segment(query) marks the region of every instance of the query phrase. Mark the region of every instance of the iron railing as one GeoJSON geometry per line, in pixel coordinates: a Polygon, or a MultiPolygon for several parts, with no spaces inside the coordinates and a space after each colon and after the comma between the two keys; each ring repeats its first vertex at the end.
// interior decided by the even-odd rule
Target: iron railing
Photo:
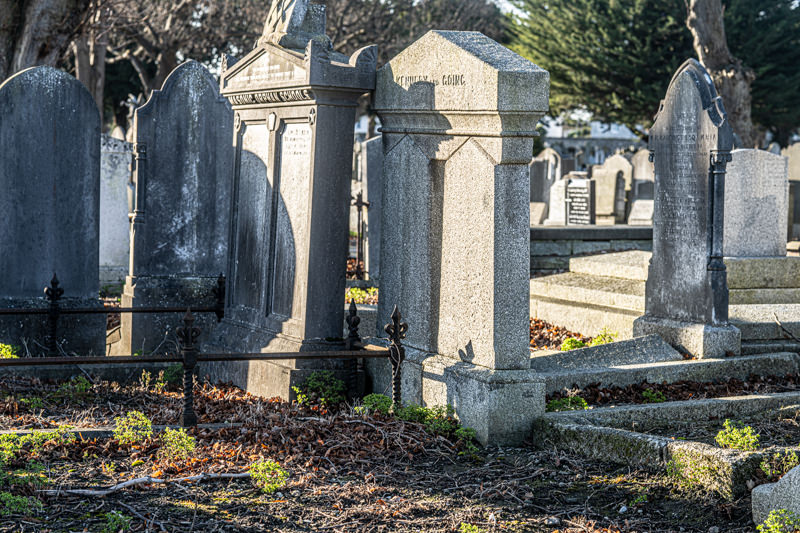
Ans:
{"type": "MultiPolygon", "coordinates": [[[[185,309],[182,325],[175,330],[178,338],[179,355],[145,356],[59,357],[0,359],[0,369],[6,367],[111,364],[182,363],[184,372],[183,386],[184,402],[181,423],[182,427],[197,426],[197,418],[194,408],[194,372],[198,363],[213,362],[324,359],[355,359],[358,363],[357,373],[363,373],[363,358],[388,358],[392,367],[392,399],[396,406],[402,403],[401,381],[401,365],[405,358],[405,348],[402,343],[408,329],[396,305],[391,316],[391,322],[383,328],[388,336],[388,349],[364,345],[358,331],[360,321],[355,304],[352,300],[346,320],[349,332],[345,342],[345,350],[333,351],[265,353],[200,353],[196,343],[202,329],[194,325],[195,318],[191,308],[185,309]]],[[[22,315],[47,314],[50,321],[50,342],[55,342],[58,318],[62,314],[119,313],[123,312],[142,313],[184,312],[184,308],[147,308],[143,307],[125,308],[114,307],[61,309],[57,303],[64,293],[55,274],[49,287],[44,291],[51,304],[48,309],[0,309],[0,315],[22,315]]],[[[221,275],[214,290],[217,301],[216,307],[195,309],[195,311],[214,312],[220,321],[224,315],[225,278],[221,275]]]]}

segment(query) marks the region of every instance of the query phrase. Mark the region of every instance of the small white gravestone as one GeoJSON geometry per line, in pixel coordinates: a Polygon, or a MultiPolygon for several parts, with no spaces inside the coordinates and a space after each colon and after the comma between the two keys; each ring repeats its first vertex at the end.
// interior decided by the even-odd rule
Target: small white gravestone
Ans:
{"type": "Polygon", "coordinates": [[[133,158],[133,145],[105,134],[101,138],[101,147],[99,249],[100,266],[99,271],[101,284],[123,283],[128,270],[130,255],[130,247],[129,214],[130,210],[129,199],[131,184],[131,165],[133,158]]]}

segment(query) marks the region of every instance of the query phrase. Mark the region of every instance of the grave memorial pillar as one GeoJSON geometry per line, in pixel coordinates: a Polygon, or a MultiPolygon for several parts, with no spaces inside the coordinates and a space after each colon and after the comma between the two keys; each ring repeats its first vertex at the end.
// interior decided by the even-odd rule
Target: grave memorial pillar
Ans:
{"type": "Polygon", "coordinates": [[[482,443],[517,443],[529,435],[533,419],[544,411],[543,385],[529,369],[529,231],[530,165],[537,121],[548,109],[549,73],[477,32],[430,31],[379,70],[374,106],[383,123],[384,174],[384,205],[379,316],[387,316],[396,303],[409,323],[403,397],[409,401],[431,405],[452,404],[465,426],[473,427],[482,443]]]}
{"type": "Polygon", "coordinates": [[[721,357],[730,353],[739,354],[741,347],[741,332],[728,322],[728,291],[723,254],[724,195],[726,166],[731,160],[733,133],[723,105],[706,70],[695,60],[687,60],[673,77],[651,131],[649,147],[653,154],[655,172],[653,250],[646,287],[646,312],[634,324],[634,337],[657,333],[675,347],[698,357],[721,357]]]}
{"type": "MultiPolygon", "coordinates": [[[[349,57],[334,52],[325,31],[325,7],[304,1],[273,1],[264,32],[253,52],[234,62],[228,59],[221,77],[221,92],[233,105],[235,161],[232,171],[233,182],[227,298],[224,319],[209,343],[209,349],[240,352],[313,351],[342,348],[343,306],[354,129],[358,98],[375,87],[377,46],[365,47],[349,57]]],[[[231,380],[257,394],[289,398],[290,387],[302,381],[317,368],[340,369],[338,361],[289,361],[226,363],[218,368],[220,378],[231,380]]]]}

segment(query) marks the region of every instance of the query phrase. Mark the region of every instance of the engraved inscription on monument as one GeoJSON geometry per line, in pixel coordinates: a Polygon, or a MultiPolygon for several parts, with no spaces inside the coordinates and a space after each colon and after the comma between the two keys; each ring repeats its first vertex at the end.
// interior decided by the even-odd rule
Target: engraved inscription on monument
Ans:
{"type": "Polygon", "coordinates": [[[294,286],[298,261],[297,251],[305,248],[308,222],[310,181],[310,169],[312,138],[312,130],[308,123],[287,124],[281,136],[280,147],[280,169],[279,186],[280,192],[276,226],[274,268],[274,288],[272,293],[271,312],[286,317],[292,317],[292,310],[300,308],[296,299],[301,297],[302,291],[296,291],[294,286]]]}
{"type": "Polygon", "coordinates": [[[588,179],[571,179],[567,185],[566,194],[567,218],[567,225],[589,225],[595,223],[595,181],[588,179]]]}

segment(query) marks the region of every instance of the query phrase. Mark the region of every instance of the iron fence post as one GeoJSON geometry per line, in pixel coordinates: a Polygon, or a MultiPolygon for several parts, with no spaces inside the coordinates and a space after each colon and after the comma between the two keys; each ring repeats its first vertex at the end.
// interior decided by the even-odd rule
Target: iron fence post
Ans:
{"type": "MultiPolygon", "coordinates": [[[[349,334],[345,342],[345,349],[348,351],[361,350],[363,347],[358,329],[361,319],[357,314],[357,306],[352,298],[346,320],[349,330],[349,334]]],[[[357,397],[362,397],[364,392],[364,362],[363,358],[356,358],[355,363],[356,367],[354,376],[355,382],[351,384],[351,390],[354,391],[357,397]]]]}
{"type": "Polygon", "coordinates": [[[197,417],[194,410],[193,401],[194,370],[197,363],[198,353],[195,343],[202,330],[198,327],[194,326],[195,319],[189,307],[183,319],[183,326],[176,329],[176,333],[178,338],[181,355],[183,359],[184,379],[184,403],[181,423],[182,427],[197,426],[197,417]]]}
{"type": "Polygon", "coordinates": [[[390,342],[389,351],[389,356],[392,367],[392,397],[393,403],[397,409],[402,406],[401,377],[401,366],[405,356],[405,349],[401,342],[406,336],[408,328],[408,324],[402,321],[402,317],[396,305],[391,316],[392,322],[385,326],[384,331],[388,334],[390,342]]]}
{"type": "Polygon", "coordinates": [[[48,357],[58,357],[58,346],[57,337],[58,323],[60,312],[59,300],[63,295],[64,289],[58,286],[60,283],[55,272],[49,286],[44,288],[44,292],[49,302],[48,316],[49,328],[49,335],[47,345],[48,357]]]}

